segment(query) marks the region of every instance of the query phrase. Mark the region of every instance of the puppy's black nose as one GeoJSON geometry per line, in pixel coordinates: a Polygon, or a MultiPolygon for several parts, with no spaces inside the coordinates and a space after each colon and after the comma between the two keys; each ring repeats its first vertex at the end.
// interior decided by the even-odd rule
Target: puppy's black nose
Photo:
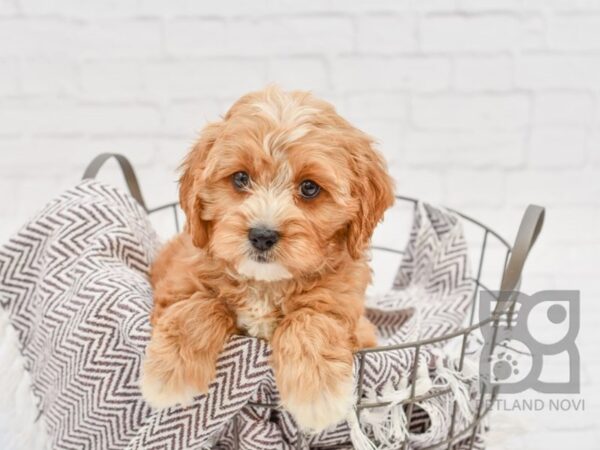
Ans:
{"type": "Polygon", "coordinates": [[[248,237],[250,241],[254,248],[260,251],[265,251],[269,249],[275,245],[279,238],[279,234],[275,231],[270,229],[262,228],[253,228],[249,230],[248,237]]]}

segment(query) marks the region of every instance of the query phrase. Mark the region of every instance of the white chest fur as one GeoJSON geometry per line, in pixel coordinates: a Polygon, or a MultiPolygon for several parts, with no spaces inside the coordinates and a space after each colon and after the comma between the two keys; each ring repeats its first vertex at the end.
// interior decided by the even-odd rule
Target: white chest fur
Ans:
{"type": "Polygon", "coordinates": [[[279,306],[281,303],[281,294],[270,289],[257,287],[249,287],[245,300],[244,305],[236,310],[237,322],[238,327],[244,329],[248,335],[266,339],[270,339],[278,323],[280,317],[279,306]]]}

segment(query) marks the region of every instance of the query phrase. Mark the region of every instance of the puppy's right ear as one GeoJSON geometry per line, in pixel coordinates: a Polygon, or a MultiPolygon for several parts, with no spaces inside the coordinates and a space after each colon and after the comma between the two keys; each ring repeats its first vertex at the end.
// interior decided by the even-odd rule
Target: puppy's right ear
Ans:
{"type": "Polygon", "coordinates": [[[210,222],[202,219],[202,201],[199,194],[201,192],[206,161],[209,152],[217,138],[221,130],[222,124],[220,121],[206,125],[201,134],[200,138],[186,157],[180,167],[182,174],[180,178],[179,197],[180,204],[186,216],[186,222],[185,229],[190,235],[195,246],[200,248],[204,248],[208,242],[210,230],[210,222]]]}

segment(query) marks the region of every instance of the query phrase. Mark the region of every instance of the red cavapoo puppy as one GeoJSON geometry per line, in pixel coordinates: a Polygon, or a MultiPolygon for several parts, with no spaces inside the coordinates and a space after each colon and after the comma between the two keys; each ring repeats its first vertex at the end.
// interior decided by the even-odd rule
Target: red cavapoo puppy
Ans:
{"type": "Polygon", "coordinates": [[[154,307],[151,318],[152,334],[144,362],[141,386],[145,399],[156,408],[189,403],[195,395],[206,392],[215,375],[217,357],[232,334],[245,334],[269,340],[273,348],[272,363],[283,406],[293,414],[302,430],[319,431],[343,419],[353,403],[353,351],[376,344],[375,329],[364,316],[364,295],[372,276],[365,256],[373,230],[394,199],[392,182],[381,155],[374,149],[372,139],[340,117],[331,105],[305,92],[285,92],[274,86],[247,95],[236,102],[221,121],[207,125],[181,167],[180,203],[187,217],[185,230],[164,247],[152,267],[151,278],[154,289],[154,307]]]}

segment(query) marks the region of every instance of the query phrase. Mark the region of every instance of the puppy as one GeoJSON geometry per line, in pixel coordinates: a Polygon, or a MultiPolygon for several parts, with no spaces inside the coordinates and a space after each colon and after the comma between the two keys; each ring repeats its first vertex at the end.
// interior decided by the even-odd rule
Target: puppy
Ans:
{"type": "Polygon", "coordinates": [[[182,165],[179,202],[187,217],[185,230],[164,247],[152,267],[151,279],[154,290],[154,306],[151,317],[152,335],[143,366],[141,388],[145,399],[156,408],[189,403],[195,395],[206,392],[216,373],[216,360],[230,335],[245,334],[269,340],[272,346],[272,363],[283,406],[292,413],[302,430],[319,431],[343,419],[353,403],[352,352],[376,344],[375,329],[363,315],[365,290],[372,277],[365,256],[373,230],[394,199],[392,182],[380,154],[374,150],[372,140],[339,116],[331,105],[305,92],[285,92],[276,87],[248,94],[236,102],[221,121],[207,125],[182,165]]]}

